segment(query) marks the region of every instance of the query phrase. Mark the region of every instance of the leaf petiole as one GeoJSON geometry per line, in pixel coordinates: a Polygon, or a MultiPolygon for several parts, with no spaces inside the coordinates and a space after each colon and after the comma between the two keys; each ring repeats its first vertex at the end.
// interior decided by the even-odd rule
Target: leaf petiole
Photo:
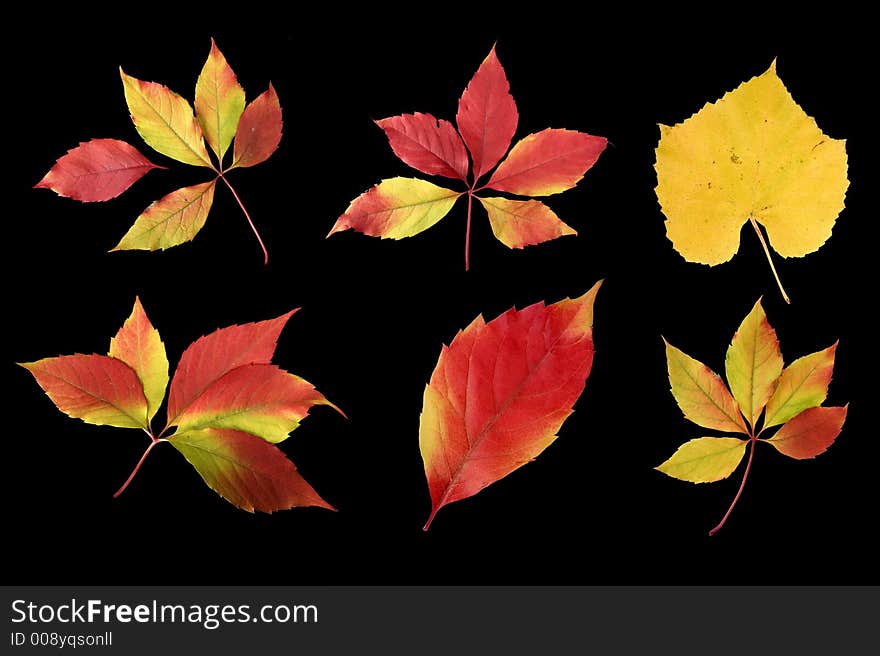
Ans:
{"type": "Polygon", "coordinates": [[[161,442],[166,442],[167,440],[163,438],[155,438],[151,435],[151,441],[138,462],[127,479],[112,497],[117,498],[125,491],[136,475],[152,449],[161,442]]]}
{"type": "Polygon", "coordinates": [[[749,216],[749,220],[757,235],[769,263],[772,272],[785,302],[791,305],[791,300],[784,289],[772,259],[769,249],[758,224],[753,217],[749,216]]]}
{"type": "Polygon", "coordinates": [[[219,173],[219,178],[223,180],[232,193],[235,199],[242,210],[249,224],[259,243],[264,255],[264,265],[267,265],[269,257],[268,252],[260,235],[248,212],[236,191],[222,173],[219,173]]]}
{"type": "Polygon", "coordinates": [[[473,190],[469,189],[467,193],[468,194],[467,217],[465,247],[465,271],[469,271],[469,252],[470,244],[471,222],[472,210],[473,190]]]}
{"type": "Polygon", "coordinates": [[[754,455],[755,445],[757,438],[753,435],[750,436],[749,453],[749,457],[747,463],[740,486],[728,509],[718,525],[708,532],[710,536],[714,535],[717,531],[721,529],[732,512],[740,497],[744,489],[751,467],[754,455]]]}

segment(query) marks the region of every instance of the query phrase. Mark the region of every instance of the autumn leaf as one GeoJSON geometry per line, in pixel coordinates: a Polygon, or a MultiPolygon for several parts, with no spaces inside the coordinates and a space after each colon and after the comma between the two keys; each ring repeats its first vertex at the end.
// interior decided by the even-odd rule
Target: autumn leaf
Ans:
{"type": "Polygon", "coordinates": [[[431,514],[425,526],[426,531],[441,508],[450,503],[469,497],[535,458],[556,439],[558,432],[584,388],[593,360],[593,305],[601,282],[577,299],[566,299],[548,306],[540,302],[520,310],[512,309],[487,323],[479,316],[443,349],[425,392],[420,422],[419,441],[432,502],[431,514]]]}
{"type": "Polygon", "coordinates": [[[666,220],[667,235],[676,250],[687,260],[715,266],[731,259],[739,249],[740,229],[745,222],[751,223],[763,248],[784,299],[789,303],[759,225],[764,227],[771,247],[784,257],[800,257],[819,249],[830,236],[835,220],[844,207],[844,197],[848,186],[845,141],[829,138],[793,99],[777,74],[775,59],[767,72],[744,83],[714,103],[708,103],[692,117],[675,126],[660,125],[661,137],[656,150],[657,196],[666,220]]]}
{"type": "Polygon", "coordinates": [[[456,116],[457,129],[449,122],[425,113],[403,114],[375,122],[385,133],[393,151],[404,163],[421,172],[462,181],[468,188],[458,191],[413,178],[397,177],[383,180],[351,202],[347,210],[339,217],[327,236],[350,229],[370,236],[397,239],[413,236],[429,228],[447,215],[459,196],[467,194],[467,220],[465,242],[465,270],[469,269],[471,223],[473,199],[477,198],[486,210],[495,237],[509,248],[523,248],[577,233],[541,201],[478,196],[478,192],[488,189],[526,196],[545,196],[562,192],[575,186],[596,161],[607,145],[605,138],[565,129],[548,129],[525,137],[510,148],[520,118],[506,75],[493,47],[461,95],[456,116]],[[494,172],[484,185],[478,182],[494,168],[494,172]]]}
{"type": "Polygon", "coordinates": [[[79,145],[60,158],[52,168],[35,187],[54,190],[58,195],[85,202],[105,201],[117,197],[152,169],[162,169],[166,168],[151,162],[134,147],[125,142],[113,139],[93,139],[79,145]]]}
{"type": "MultiPolygon", "coordinates": [[[[214,174],[213,180],[178,189],[149,205],[112,250],[163,250],[192,240],[204,225],[213,203],[217,180],[222,180],[243,212],[263,251],[264,262],[268,264],[268,252],[249,214],[226,174],[234,168],[251,167],[268,159],[279,146],[283,125],[280,105],[273,85],[249,104],[233,70],[212,38],[209,55],[196,81],[194,107],[185,98],[163,85],[138,79],[120,70],[125,100],[135,128],[145,143],[158,152],[181,163],[210,169],[214,174]],[[224,156],[233,144],[233,162],[224,167],[224,156]]],[[[154,164],[128,143],[113,139],[92,139],[71,150],[61,158],[35,187],[50,189],[61,195],[85,202],[109,200],[119,195],[152,169],[165,167],[154,164]]]]}
{"type": "Polygon", "coordinates": [[[110,343],[109,355],[76,355],[52,357],[24,364],[58,409],[66,414],[92,424],[141,429],[149,436],[149,444],[134,470],[114,496],[118,496],[128,487],[152,449],[166,441],[179,450],[212,489],[239,508],[266,512],[307,505],[331,508],[298,473],[295,467],[274,444],[284,441],[316,405],[326,405],[343,414],[308,382],[271,364],[279,334],[296,309],[275,319],[223,328],[198,339],[185,350],[170,385],[167,425],[156,434],[150,426],[169,385],[169,366],[164,344],[137,298],[132,312],[110,343]]]}
{"type": "Polygon", "coordinates": [[[723,526],[740,498],[752,466],[756,442],[767,442],[783,454],[796,459],[812,458],[826,450],[840,433],[846,417],[847,407],[820,407],[826,397],[834,362],[836,343],[827,349],[799,358],[785,369],[778,340],[759,299],[733,336],[724,362],[729,390],[721,378],[706,366],[666,342],[667,365],[672,394],[686,418],[702,427],[743,435],[743,437],[700,437],[688,441],[656,469],[672,477],[695,483],[714,482],[728,477],[736,470],[748,447],[749,455],[740,486],[729,508],[719,523],[710,532],[711,536],[723,526]],[[780,425],[779,429],[769,439],[764,433],[780,425]]]}

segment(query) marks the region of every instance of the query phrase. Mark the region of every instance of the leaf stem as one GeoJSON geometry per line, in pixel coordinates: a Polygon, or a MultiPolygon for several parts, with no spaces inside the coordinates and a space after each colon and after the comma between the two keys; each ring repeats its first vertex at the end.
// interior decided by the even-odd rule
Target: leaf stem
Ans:
{"type": "Polygon", "coordinates": [[[117,498],[124,492],[140,469],[151,450],[158,444],[167,440],[159,438],[153,438],[151,435],[151,441],[138,462],[127,479],[124,483],[113,496],[113,498],[117,498]]]}
{"type": "Polygon", "coordinates": [[[268,252],[264,243],[257,229],[248,212],[236,191],[226,177],[222,173],[218,175],[225,183],[232,193],[234,197],[244,214],[249,224],[259,243],[264,255],[264,265],[268,265],[268,252]]]}
{"type": "Polygon", "coordinates": [[[787,304],[791,304],[791,300],[784,289],[779,276],[773,262],[769,249],[758,224],[754,218],[750,216],[749,219],[755,231],[762,246],[777,284],[784,299],[787,304]]]}
{"type": "Polygon", "coordinates": [[[732,512],[742,493],[746,483],[752,464],[754,454],[756,438],[755,436],[750,436],[750,449],[749,456],[740,486],[730,506],[718,525],[713,528],[709,533],[710,536],[714,535],[717,531],[721,529],[732,512]]]}
{"type": "Polygon", "coordinates": [[[469,271],[469,254],[470,244],[471,222],[472,211],[473,189],[469,189],[468,194],[467,217],[465,247],[465,268],[466,272],[469,271]]]}

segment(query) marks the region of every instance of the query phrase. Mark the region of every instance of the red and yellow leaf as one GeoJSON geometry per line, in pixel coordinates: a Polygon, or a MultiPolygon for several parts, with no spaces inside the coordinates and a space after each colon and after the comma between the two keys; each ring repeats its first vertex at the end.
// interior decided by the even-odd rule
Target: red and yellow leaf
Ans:
{"type": "Polygon", "coordinates": [[[249,104],[242,113],[235,136],[232,168],[253,166],[267,160],[277,149],[282,136],[283,126],[282,112],[279,99],[273,86],[270,82],[268,89],[249,104]]]}
{"type": "Polygon", "coordinates": [[[61,356],[24,364],[57,407],[66,414],[90,423],[142,429],[151,440],[128,479],[113,497],[118,496],[127,488],[152,450],[169,441],[187,458],[210,487],[239,508],[269,512],[295,506],[313,505],[332,509],[300,475],[282,452],[269,443],[284,440],[316,404],[328,405],[344,415],[308,382],[269,363],[273,355],[279,334],[294,310],[272,320],[226,327],[197,340],[185,351],[171,384],[168,425],[155,435],[149,421],[161,404],[168,378],[168,364],[163,343],[137,298],[132,313],[111,341],[110,356],[94,355],[61,356]],[[179,429],[170,437],[163,437],[175,426],[179,429]]]}
{"type": "Polygon", "coordinates": [[[560,220],[556,213],[539,200],[512,200],[498,196],[483,197],[477,196],[489,216],[489,222],[496,239],[509,248],[523,248],[568,235],[576,235],[577,231],[560,220]]]}
{"type": "Polygon", "coordinates": [[[175,425],[180,416],[205,390],[226,373],[238,367],[251,364],[268,364],[273,357],[279,336],[290,317],[297,312],[297,308],[274,319],[221,328],[196,340],[183,352],[170,386],[168,409],[169,423],[175,425]]]}
{"type": "Polygon", "coordinates": [[[601,283],[597,283],[588,293],[576,299],[566,299],[548,306],[538,303],[518,311],[511,309],[488,323],[479,317],[442,349],[437,365],[425,390],[420,423],[419,441],[432,501],[432,511],[425,528],[430,525],[439,509],[448,504],[473,495],[536,457],[553,441],[583,389],[591,368],[594,352],[592,334],[594,299],[601,283]]]}
{"type": "Polygon", "coordinates": [[[767,405],[764,424],[765,428],[785,423],[805,410],[820,405],[825,400],[832,375],[837,342],[831,346],[821,351],[801,357],[793,362],[783,371],[776,388],[767,405]]]}
{"type": "Polygon", "coordinates": [[[117,197],[152,169],[166,168],[152,163],[134,147],[123,141],[112,139],[93,139],[67,151],[66,155],[62,156],[35,187],[50,189],[62,196],[85,202],[105,201],[117,197]]]}
{"type": "Polygon", "coordinates": [[[495,171],[486,186],[492,189],[527,196],[546,196],[562,192],[575,186],[597,160],[607,145],[607,139],[572,130],[548,128],[540,132],[526,136],[513,147],[508,155],[495,171]]]}
{"type": "Polygon", "coordinates": [[[520,248],[545,242],[562,236],[578,234],[575,230],[560,220],[556,214],[542,202],[535,200],[520,201],[497,197],[477,197],[487,212],[492,230],[497,239],[510,248],[520,248]]]}
{"type": "Polygon", "coordinates": [[[509,85],[505,72],[498,59],[493,47],[465,89],[459,101],[456,119],[459,131],[471,155],[473,172],[475,181],[494,167],[507,150],[516,131],[519,116],[515,101],[509,91],[509,85]]]}
{"type": "Polygon", "coordinates": [[[736,402],[719,376],[705,365],[684,353],[664,340],[666,351],[669,379],[672,393],[679,407],[687,419],[703,427],[729,432],[749,433],[736,402]]]}
{"type": "Polygon", "coordinates": [[[424,173],[460,179],[466,181],[469,163],[464,143],[452,124],[445,120],[438,120],[434,116],[417,112],[388,118],[377,121],[377,125],[384,131],[394,152],[403,162],[424,173]]]}
{"type": "Polygon", "coordinates": [[[192,240],[204,225],[213,203],[216,180],[176,190],[154,202],[137,218],[135,222],[112,251],[129,250],[163,250],[192,240]]]}
{"type": "Polygon", "coordinates": [[[29,371],[59,410],[71,417],[81,419],[86,423],[127,428],[148,428],[147,403],[141,383],[133,369],[120,360],[108,356],[75,354],[66,356],[52,357],[21,365],[29,371]]]}
{"type": "Polygon", "coordinates": [[[161,405],[164,398],[169,379],[169,365],[164,345],[157,330],[153,326],[137,297],[132,312],[110,343],[109,356],[120,360],[129,366],[136,374],[142,386],[148,405],[147,420],[151,421],[161,405]]]}
{"type": "Polygon", "coordinates": [[[248,364],[233,369],[213,382],[174,419],[170,425],[177,425],[180,432],[210,428],[233,429],[251,434],[273,443],[285,440],[307,414],[310,408],[316,404],[332,406],[310,383],[271,364],[248,364]]]}
{"type": "Polygon", "coordinates": [[[272,512],[299,506],[316,506],[333,510],[301,476],[294,465],[277,447],[251,435],[237,431],[220,429],[205,429],[177,433],[168,440],[191,464],[210,488],[235,506],[248,511],[272,512]]]}
{"type": "Polygon", "coordinates": [[[192,165],[213,168],[205,145],[202,131],[195,117],[188,101],[165,86],[154,82],[146,82],[129,76],[120,68],[126,101],[133,121],[138,132],[147,144],[159,152],[178,161],[192,165]]]}
{"type": "Polygon", "coordinates": [[[694,482],[711,482],[727,477],[741,460],[748,444],[749,455],[738,490],[722,519],[708,534],[713,535],[723,527],[741,496],[752,468],[757,442],[769,442],[782,453],[798,459],[811,458],[825,451],[840,433],[846,417],[847,407],[816,408],[825,398],[832,371],[836,345],[797,360],[784,370],[778,339],[758,299],[735,333],[727,352],[725,367],[733,397],[716,374],[700,363],[667,344],[666,349],[673,394],[688,419],[706,427],[744,433],[749,439],[703,437],[688,442],[681,446],[672,457],[656,468],[670,476],[694,482]],[[785,423],[771,439],[761,438],[765,430],[781,423],[785,423]],[[761,430],[757,426],[763,410],[765,415],[761,430]],[[744,423],[739,411],[747,418],[744,423]]]}
{"type": "Polygon", "coordinates": [[[840,433],[846,418],[848,406],[842,407],[815,407],[805,410],[784,424],[775,435],[766,441],[783,454],[798,459],[812,458],[826,451],[840,433]]]}
{"type": "Polygon", "coordinates": [[[245,107],[245,93],[232,69],[212,38],[210,53],[197,80],[195,92],[195,114],[206,140],[221,162],[235,135],[239,120],[245,107]]]}
{"type": "Polygon", "coordinates": [[[727,380],[731,391],[743,414],[750,423],[754,427],[763,409],[776,387],[779,378],[783,370],[783,360],[776,334],[767,319],[759,299],[751,311],[743,321],[733,338],[725,359],[725,368],[727,380]]]}
{"type": "Polygon", "coordinates": [[[726,478],[733,473],[743,458],[748,441],[730,437],[701,437],[689,441],[680,446],[670,458],[660,465],[656,469],[674,478],[696,483],[714,482],[726,478]]]}
{"type": "Polygon", "coordinates": [[[369,235],[383,238],[400,239],[418,234],[434,225],[449,212],[462,192],[455,191],[415,178],[394,177],[381,182],[351,202],[345,213],[340,216],[327,236],[349,229],[369,235]]]}

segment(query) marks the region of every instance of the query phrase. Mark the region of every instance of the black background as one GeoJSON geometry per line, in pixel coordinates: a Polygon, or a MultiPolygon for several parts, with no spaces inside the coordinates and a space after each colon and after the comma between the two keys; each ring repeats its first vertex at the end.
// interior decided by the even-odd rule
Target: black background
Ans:
{"type": "Polygon", "coordinates": [[[5,502],[5,581],[23,584],[478,584],[877,583],[876,541],[878,439],[873,424],[876,358],[870,327],[876,288],[868,226],[876,222],[874,152],[862,114],[870,99],[877,49],[861,37],[863,16],[817,14],[797,23],[756,13],[737,21],[730,16],[540,9],[541,15],[467,17],[462,6],[378,13],[322,9],[310,19],[279,16],[251,2],[236,15],[195,22],[160,10],[128,15],[36,15],[21,23],[19,38],[6,43],[5,308],[3,495],[5,502]],[[86,425],[59,413],[17,362],[73,352],[103,352],[128,313],[137,294],[165,342],[172,368],[190,341],[221,326],[265,319],[302,306],[281,336],[275,362],[310,381],[347,412],[350,422],[319,407],[282,447],[337,513],[307,508],[256,516],[237,510],[210,491],[174,449],[158,447],[123,496],[111,499],[147,444],[140,432],[86,425]],[[678,123],[741,82],[765,71],[775,56],[782,81],[827,135],[847,139],[851,186],[832,237],[816,254],[776,263],[794,304],[783,304],[752,229],[743,228],[741,251],[731,262],[712,268],[686,262],[670,247],[653,190],[657,123],[678,123]],[[349,233],[323,238],[350,200],[384,177],[416,174],[396,159],[372,119],[421,110],[452,121],[463,88],[495,41],[521,115],[516,139],[550,126],[608,136],[612,144],[577,188],[547,201],[580,235],[514,253],[494,240],[481,208],[475,207],[470,273],[463,271],[464,202],[427,233],[396,243],[349,233]],[[596,360],[584,393],[554,444],[537,460],[480,493],[441,511],[428,534],[421,531],[430,506],[417,440],[422,393],[441,348],[480,312],[489,320],[510,307],[583,294],[599,277],[606,280],[595,307],[596,360]],[[683,419],[668,390],[661,335],[719,372],[733,332],[760,294],[788,361],[841,340],[828,404],[852,403],[844,431],[826,455],[802,463],[760,447],[744,495],[724,530],[708,538],[737,488],[741,470],[726,482],[697,486],[668,478],[652,469],[701,430],[683,419]],[[117,70],[165,84],[190,99],[213,35],[251,99],[273,82],[285,113],[281,147],[267,163],[230,175],[270,248],[268,268],[229,190],[219,186],[207,225],[192,243],[164,252],[107,253],[147,204],[174,189],[210,179],[207,171],[170,161],[143,144],[128,118],[117,70]],[[94,136],[124,139],[170,170],[153,172],[116,200],[86,205],[31,187],[67,149],[94,136]]]}

